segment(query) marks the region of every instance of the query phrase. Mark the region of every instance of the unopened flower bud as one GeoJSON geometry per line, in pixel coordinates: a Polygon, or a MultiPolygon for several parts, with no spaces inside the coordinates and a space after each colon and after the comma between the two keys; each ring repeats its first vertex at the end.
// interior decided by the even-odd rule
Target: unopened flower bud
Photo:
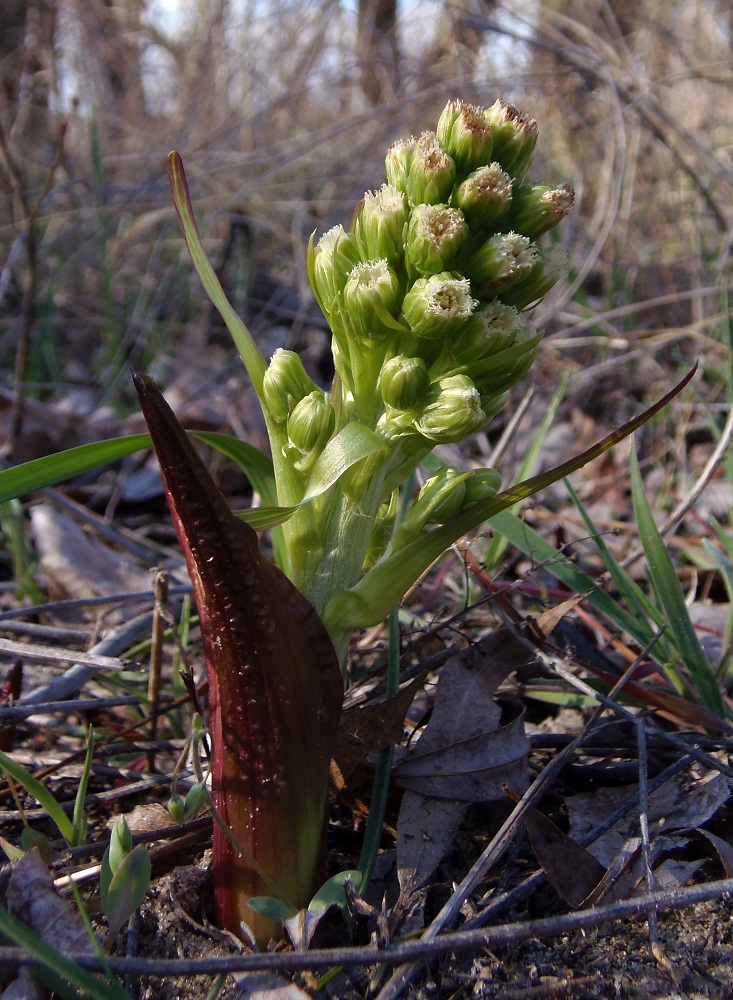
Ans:
{"type": "Polygon", "coordinates": [[[486,411],[483,401],[484,396],[493,396],[504,392],[518,381],[530,369],[543,335],[530,326],[519,326],[516,330],[512,342],[474,363],[470,368],[471,376],[482,397],[482,406],[486,411]]]}
{"type": "Polygon", "coordinates": [[[468,227],[460,211],[443,205],[418,205],[411,211],[405,243],[405,255],[410,264],[422,274],[434,274],[447,270],[468,235],[468,227]]]}
{"type": "MultiPolygon", "coordinates": [[[[290,444],[305,457],[320,453],[332,434],[335,422],[334,412],[329,399],[322,390],[317,389],[298,402],[287,421],[287,433],[290,444]]],[[[305,464],[300,468],[307,468],[305,464]]]]}
{"type": "Polygon", "coordinates": [[[478,305],[478,301],[472,298],[470,281],[459,274],[450,272],[443,272],[426,278],[417,279],[403,301],[403,317],[416,335],[428,339],[433,339],[460,332],[463,325],[471,316],[478,305]]]}
{"type": "Polygon", "coordinates": [[[426,132],[416,142],[412,156],[407,184],[407,196],[411,205],[448,203],[455,178],[456,168],[453,159],[443,151],[436,138],[434,133],[426,132]]]}
{"type": "Polygon", "coordinates": [[[495,496],[501,485],[501,476],[496,470],[485,468],[472,470],[470,476],[465,482],[465,491],[462,509],[467,509],[477,503],[495,496]]]}
{"type": "Polygon", "coordinates": [[[167,804],[167,809],[172,819],[177,823],[183,823],[185,818],[185,806],[184,799],[178,793],[171,795],[167,804]]]}
{"type": "Polygon", "coordinates": [[[356,264],[351,271],[343,291],[343,300],[352,328],[361,338],[372,339],[385,334],[396,324],[396,316],[399,312],[400,285],[394,270],[388,264],[386,259],[379,259],[356,264]]]}
{"type": "Polygon", "coordinates": [[[465,484],[471,473],[462,473],[455,469],[448,468],[427,479],[401,524],[396,529],[392,543],[393,549],[397,550],[415,541],[429,524],[444,524],[461,511],[465,496],[465,484]]]}
{"type": "Polygon", "coordinates": [[[450,101],[442,112],[436,130],[436,136],[443,149],[454,159],[458,172],[464,175],[489,162],[493,145],[493,135],[482,108],[459,101],[450,101]]]}
{"type": "Polygon", "coordinates": [[[450,345],[450,355],[458,364],[466,366],[469,370],[475,363],[512,345],[517,335],[517,330],[521,323],[517,310],[495,299],[487,303],[483,303],[476,311],[459,338],[450,345]]]}
{"type": "Polygon", "coordinates": [[[317,387],[315,383],[306,372],[299,355],[295,352],[278,348],[272,358],[263,378],[263,393],[267,407],[274,421],[281,425],[286,422],[296,404],[317,387]]]}
{"type": "Polygon", "coordinates": [[[497,100],[485,113],[485,117],[491,128],[494,140],[493,157],[516,180],[521,180],[529,167],[538,135],[538,127],[535,119],[522,113],[515,107],[501,100],[497,100]]]}
{"type": "Polygon", "coordinates": [[[515,189],[508,221],[512,229],[532,239],[536,239],[559,223],[572,210],[575,194],[570,184],[565,184],[555,189],[547,185],[523,186],[515,189]]]}
{"type": "Polygon", "coordinates": [[[190,787],[185,799],[184,812],[186,820],[195,818],[200,811],[205,801],[206,795],[205,783],[201,782],[197,782],[190,787]]]}
{"type": "Polygon", "coordinates": [[[454,517],[462,508],[464,500],[467,475],[452,468],[447,468],[427,480],[421,488],[414,506],[419,507],[424,511],[424,524],[442,524],[454,517]]]}
{"type": "Polygon", "coordinates": [[[413,136],[407,140],[399,140],[393,143],[389,148],[386,155],[385,163],[387,179],[390,186],[402,193],[407,195],[410,169],[417,141],[413,136]]]}
{"type": "Polygon", "coordinates": [[[425,362],[422,358],[398,355],[384,363],[378,381],[378,388],[386,405],[401,410],[413,409],[429,389],[430,380],[425,362]]]}
{"type": "Polygon", "coordinates": [[[424,408],[420,417],[414,424],[417,431],[425,437],[437,443],[452,443],[460,440],[484,426],[486,422],[486,415],[481,406],[480,395],[471,379],[465,375],[456,375],[441,379],[432,385],[427,398],[427,404],[424,408]]]}
{"type": "Polygon", "coordinates": [[[507,289],[499,291],[502,301],[521,310],[538,301],[556,284],[559,279],[567,274],[567,264],[568,260],[566,252],[555,243],[547,247],[540,245],[536,247],[537,253],[537,260],[528,275],[519,282],[507,289]]]}
{"type": "Polygon", "coordinates": [[[401,265],[403,257],[403,231],[407,218],[407,211],[404,195],[395,187],[386,184],[376,192],[367,192],[360,207],[354,228],[355,234],[362,244],[367,259],[385,258],[391,267],[396,269],[401,265]]]}
{"type": "Polygon", "coordinates": [[[520,281],[528,276],[537,259],[536,249],[528,238],[514,232],[495,234],[458,263],[469,276],[473,286],[479,296],[485,298],[520,281]]]}
{"type": "Polygon", "coordinates": [[[339,225],[326,232],[320,239],[313,250],[312,279],[314,293],[327,318],[331,311],[335,302],[345,285],[349,274],[355,264],[361,260],[357,240],[353,235],[348,233],[339,225]]]}
{"type": "Polygon", "coordinates": [[[453,204],[460,209],[471,226],[487,229],[491,227],[508,213],[512,200],[512,180],[496,161],[475,170],[455,190],[453,196],[453,204]]]}

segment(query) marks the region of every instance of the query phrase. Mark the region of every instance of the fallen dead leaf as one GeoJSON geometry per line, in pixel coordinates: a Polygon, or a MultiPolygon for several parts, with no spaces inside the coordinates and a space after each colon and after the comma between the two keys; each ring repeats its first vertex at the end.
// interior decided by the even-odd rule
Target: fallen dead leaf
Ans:
{"type": "MultiPolygon", "coordinates": [[[[649,795],[649,824],[662,821],[665,835],[672,831],[698,827],[711,819],[730,796],[730,782],[717,771],[700,772],[699,767],[694,766],[687,771],[679,772],[649,795]]],[[[635,785],[622,788],[602,788],[597,791],[570,796],[566,800],[570,824],[570,835],[578,842],[611,813],[627,801],[637,790],[635,785]]],[[[607,868],[622,844],[630,837],[637,835],[639,826],[638,810],[632,810],[587,848],[607,868]]]]}
{"type": "Polygon", "coordinates": [[[525,825],[534,852],[550,883],[570,906],[579,907],[591,894],[605,876],[607,870],[593,855],[557,827],[555,823],[538,810],[531,808],[525,818],[525,825]]]}
{"type": "MultiPolygon", "coordinates": [[[[23,922],[49,945],[63,954],[89,954],[93,952],[93,947],[81,917],[54,889],[52,875],[37,849],[32,849],[12,865],[12,871],[6,893],[6,905],[10,914],[23,922]]],[[[23,970],[16,980],[3,993],[0,1000],[34,1000],[45,995],[45,991],[36,992],[35,982],[27,971],[23,970]]]]}
{"type": "Polygon", "coordinates": [[[525,647],[509,629],[500,628],[484,639],[453,657],[442,669],[437,687],[432,715],[414,750],[406,752],[393,770],[394,781],[406,789],[398,820],[397,869],[403,891],[416,888],[428,878],[452,843],[468,803],[501,800],[505,783],[517,788],[526,788],[529,742],[524,731],[523,710],[512,703],[501,704],[494,699],[500,683],[528,657],[525,647]]]}
{"type": "Polygon", "coordinates": [[[334,757],[344,782],[348,785],[357,769],[367,756],[380,750],[392,743],[397,744],[402,739],[405,716],[417,692],[424,683],[426,672],[422,672],[392,698],[373,703],[358,705],[343,712],[339,726],[334,757]]]}
{"type": "Polygon", "coordinates": [[[309,994],[293,983],[272,973],[266,972],[259,972],[239,976],[235,978],[236,990],[233,1000],[308,1000],[309,994]]]}

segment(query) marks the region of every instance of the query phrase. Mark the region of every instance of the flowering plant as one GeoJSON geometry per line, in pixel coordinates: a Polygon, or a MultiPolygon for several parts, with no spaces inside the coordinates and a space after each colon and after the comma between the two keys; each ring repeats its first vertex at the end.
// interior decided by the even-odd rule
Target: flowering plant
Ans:
{"type": "Polygon", "coordinates": [[[226,299],[199,241],[181,158],[172,152],[168,164],[175,203],[195,268],[235,340],[262,408],[271,446],[271,463],[242,443],[232,452],[248,470],[264,505],[234,517],[153,382],[141,374],[134,377],[194,586],[200,615],[210,693],[210,727],[213,739],[212,798],[218,820],[214,840],[214,879],[220,922],[237,933],[244,920],[263,943],[274,930],[273,922],[247,904],[256,895],[278,896],[291,911],[306,906],[321,878],[328,772],[341,706],[349,639],[355,629],[380,623],[445,547],[494,514],[579,467],[633,430],[655,407],[564,466],[498,494],[501,477],[492,469],[445,469],[427,479],[403,519],[397,519],[399,488],[437,445],[457,442],[485,427],[506,401],[508,389],[530,369],[541,339],[523,311],[540,300],[564,272],[564,254],[538,241],[573,207],[572,188],[530,185],[525,179],[537,138],[537,122],[500,100],[488,109],[451,101],[440,116],[436,131],[393,144],[386,156],[387,184],[363,197],[348,231],[339,225],[308,246],[310,285],[331,329],[335,376],[328,392],[315,383],[294,351],[277,350],[268,364],[226,299]],[[273,528],[277,567],[260,555],[255,529],[273,528]]]}

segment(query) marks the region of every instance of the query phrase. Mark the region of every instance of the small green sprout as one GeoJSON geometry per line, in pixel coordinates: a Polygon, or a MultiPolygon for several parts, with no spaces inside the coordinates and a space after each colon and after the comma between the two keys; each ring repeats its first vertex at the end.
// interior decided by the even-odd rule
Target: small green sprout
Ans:
{"type": "Polygon", "coordinates": [[[150,882],[151,872],[151,862],[149,854],[143,845],[132,847],[132,836],[124,817],[120,817],[115,823],[111,834],[110,843],[103,856],[100,875],[100,894],[102,909],[109,923],[105,944],[110,949],[123,925],[134,913],[144,898],[150,882]]]}

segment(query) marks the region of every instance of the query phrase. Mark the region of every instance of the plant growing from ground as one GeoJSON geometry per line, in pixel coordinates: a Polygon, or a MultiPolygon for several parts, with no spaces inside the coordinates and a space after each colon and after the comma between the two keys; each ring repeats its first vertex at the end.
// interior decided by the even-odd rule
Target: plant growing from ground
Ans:
{"type": "MultiPolygon", "coordinates": [[[[436,131],[392,146],[387,155],[387,185],[363,197],[349,231],[337,226],[308,248],[308,270],[314,293],[331,327],[336,376],[328,393],[315,384],[294,352],[279,350],[268,363],[226,299],[200,244],[181,160],[174,152],[168,160],[174,200],[196,271],[232,333],[261,405],[270,440],[271,459],[232,437],[198,434],[242,464],[265,506],[234,516],[153,381],[138,373],[133,377],[158,456],[176,528],[195,587],[209,681],[209,726],[212,736],[211,790],[215,820],[213,869],[219,921],[237,934],[246,922],[262,944],[278,929],[275,921],[247,904],[254,897],[278,897],[285,913],[306,907],[322,880],[328,772],[347,674],[346,651],[353,630],[383,621],[433,560],[464,533],[597,456],[636,428],[672,396],[687,379],[651,409],[565,465],[499,493],[500,477],[492,469],[442,469],[429,478],[403,517],[398,517],[400,487],[438,444],[455,443],[486,426],[503,405],[509,388],[529,370],[542,337],[523,315],[563,274],[562,252],[538,242],[571,209],[572,190],[524,183],[537,136],[536,122],[499,100],[488,110],[453,102],[442,113],[436,131]],[[275,565],[261,555],[255,530],[272,528],[275,565]]],[[[48,462],[0,474],[0,499],[38,487],[145,445],[141,437],[74,449],[49,469],[48,462]]]]}
{"type": "Polygon", "coordinates": [[[260,402],[270,440],[276,504],[235,519],[151,380],[135,374],[135,383],[161,466],[169,502],[196,591],[210,687],[210,724],[213,739],[212,796],[219,818],[214,841],[215,887],[220,920],[236,933],[244,919],[262,942],[274,927],[246,905],[252,895],[276,895],[295,908],[306,906],[321,879],[328,768],[340,712],[349,638],[355,629],[382,621],[431,562],[459,536],[485,519],[501,482],[496,471],[446,469],[428,479],[404,518],[397,523],[399,487],[438,444],[454,443],[483,428],[506,402],[507,390],[529,370],[542,337],[519,312],[540,299],[563,273],[563,253],[538,241],[569,212],[574,198],[570,187],[531,186],[525,180],[537,138],[537,122],[499,100],[489,110],[451,101],[440,116],[436,131],[393,144],[386,156],[387,183],[361,201],[349,231],[338,225],[308,247],[308,273],[315,296],[331,327],[335,377],[329,393],[314,383],[296,353],[279,349],[268,364],[224,297],[200,244],[180,158],[171,153],[169,168],[176,205],[195,267],[234,337],[260,402]],[[277,528],[276,567],[262,558],[253,526],[277,528]]]}

